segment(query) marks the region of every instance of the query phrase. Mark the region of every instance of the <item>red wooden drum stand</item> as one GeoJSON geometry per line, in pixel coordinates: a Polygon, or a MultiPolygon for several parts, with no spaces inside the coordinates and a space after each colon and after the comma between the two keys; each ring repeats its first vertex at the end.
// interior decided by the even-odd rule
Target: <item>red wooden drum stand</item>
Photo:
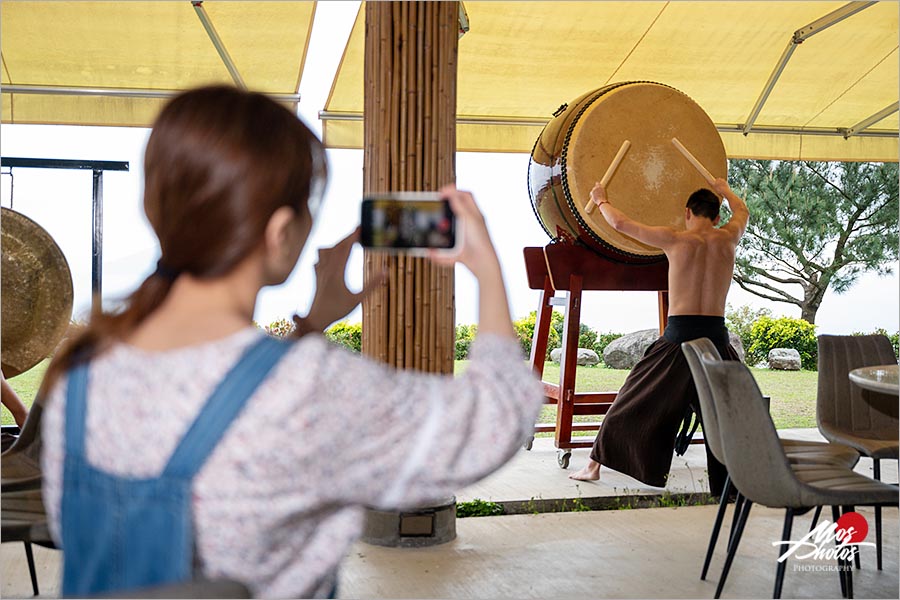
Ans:
{"type": "MultiPolygon", "coordinates": [[[[668,262],[664,260],[649,264],[625,264],[605,258],[581,246],[567,243],[553,243],[543,247],[530,247],[523,249],[530,289],[542,290],[535,325],[530,361],[535,374],[542,378],[548,342],[553,306],[563,306],[565,313],[560,364],[560,380],[558,385],[544,382],[545,403],[557,405],[556,425],[535,425],[535,432],[555,431],[555,444],[558,450],[558,463],[561,468],[568,468],[572,448],[591,447],[594,441],[572,441],[572,431],[599,430],[600,422],[572,424],[574,415],[604,415],[609,409],[618,392],[575,393],[576,364],[580,324],[581,297],[583,291],[657,291],[659,301],[659,326],[661,334],[666,326],[668,307],[667,276],[668,262]],[[565,291],[565,297],[556,298],[556,291],[565,291]]],[[[525,447],[531,449],[531,441],[525,447]]]]}

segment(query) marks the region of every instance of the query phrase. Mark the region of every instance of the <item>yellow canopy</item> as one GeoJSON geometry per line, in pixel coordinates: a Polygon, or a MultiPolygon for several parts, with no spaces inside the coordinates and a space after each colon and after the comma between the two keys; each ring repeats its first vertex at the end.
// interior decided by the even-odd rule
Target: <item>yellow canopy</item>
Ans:
{"type": "MultiPolygon", "coordinates": [[[[644,80],[666,83],[693,97],[717,124],[730,157],[801,159],[898,161],[898,2],[489,2],[467,1],[464,5],[470,29],[459,41],[457,146],[461,151],[529,152],[544,124],[559,106],[588,91],[614,82],[644,80]]],[[[364,21],[361,8],[322,116],[325,142],[333,148],[361,148],[362,141],[364,21]]]]}
{"type": "Polygon", "coordinates": [[[315,9],[315,2],[289,2],[225,1],[184,2],[137,1],[113,2],[83,2],[3,1],[0,5],[0,43],[2,47],[2,122],[9,123],[77,124],[88,125],[149,126],[166,97],[180,90],[208,83],[236,83],[242,80],[247,87],[276,95],[287,102],[296,101],[315,9]]]}

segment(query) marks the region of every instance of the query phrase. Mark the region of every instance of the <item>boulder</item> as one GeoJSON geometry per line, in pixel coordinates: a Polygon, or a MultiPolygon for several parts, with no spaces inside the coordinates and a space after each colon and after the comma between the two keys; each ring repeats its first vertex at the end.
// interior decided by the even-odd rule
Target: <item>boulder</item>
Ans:
{"type": "Polygon", "coordinates": [[[796,349],[782,348],[777,348],[770,350],[767,357],[769,369],[797,371],[801,369],[801,358],[799,353],[796,349]]]}
{"type": "MultiPolygon", "coordinates": [[[[583,348],[578,348],[576,364],[580,366],[593,366],[599,364],[600,359],[596,352],[591,349],[583,348]]],[[[562,348],[556,348],[551,351],[550,357],[552,361],[558,364],[561,360],[562,348]]]]}
{"type": "Polygon", "coordinates": [[[643,356],[648,347],[659,338],[659,329],[648,329],[627,334],[609,343],[603,351],[603,361],[609,367],[615,369],[631,369],[643,356]]]}
{"type": "MultiPolygon", "coordinates": [[[[643,356],[649,346],[660,337],[657,329],[646,329],[625,335],[611,342],[605,349],[603,353],[603,360],[606,365],[615,369],[632,369],[643,356]]],[[[736,334],[729,332],[730,341],[742,362],[744,359],[744,350],[740,339],[736,334]]]]}

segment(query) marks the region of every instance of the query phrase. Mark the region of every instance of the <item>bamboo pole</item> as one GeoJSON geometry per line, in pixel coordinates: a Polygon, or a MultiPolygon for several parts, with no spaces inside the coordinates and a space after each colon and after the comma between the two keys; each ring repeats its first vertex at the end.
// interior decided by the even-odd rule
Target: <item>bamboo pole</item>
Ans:
{"type": "MultiPolygon", "coordinates": [[[[455,113],[456,25],[458,6],[456,2],[375,2],[366,4],[365,119],[364,192],[414,190],[433,190],[455,178],[455,113]]],[[[363,352],[397,367],[448,373],[452,371],[454,322],[453,305],[453,270],[432,265],[427,259],[367,252],[364,276],[368,282],[386,269],[389,274],[388,282],[367,299],[363,308],[363,352]]]]}

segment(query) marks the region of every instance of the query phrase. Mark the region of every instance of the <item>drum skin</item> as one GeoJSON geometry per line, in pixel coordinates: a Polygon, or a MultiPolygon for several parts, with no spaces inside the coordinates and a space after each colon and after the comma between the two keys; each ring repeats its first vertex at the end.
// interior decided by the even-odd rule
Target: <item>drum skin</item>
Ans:
{"type": "Polygon", "coordinates": [[[2,342],[2,369],[5,377],[13,377],[30,369],[53,352],[67,331],[71,320],[73,301],[73,287],[71,273],[64,255],[49,233],[32,220],[17,212],[3,207],[0,216],[0,229],[2,233],[2,342]]]}
{"type": "Polygon", "coordinates": [[[677,138],[717,178],[728,174],[725,149],[714,123],[692,99],[672,87],[653,82],[625,82],[608,85],[584,94],[559,110],[540,134],[532,151],[528,175],[529,191],[533,209],[544,230],[553,240],[581,243],[606,258],[625,263],[648,263],[664,260],[664,252],[616,231],[607,223],[599,210],[585,211],[592,187],[601,179],[624,141],[629,139],[631,146],[607,187],[609,202],[630,217],[646,225],[684,228],[684,206],[690,194],[709,184],[672,144],[670,139],[677,138]]]}

